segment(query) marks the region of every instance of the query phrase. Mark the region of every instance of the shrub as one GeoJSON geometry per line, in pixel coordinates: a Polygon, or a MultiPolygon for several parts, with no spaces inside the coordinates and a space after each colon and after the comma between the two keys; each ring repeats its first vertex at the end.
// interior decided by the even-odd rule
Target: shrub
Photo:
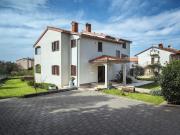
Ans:
{"type": "Polygon", "coordinates": [[[160,83],[162,90],[162,95],[164,96],[165,100],[166,100],[171,103],[180,104],[180,61],[176,60],[178,61],[173,61],[169,64],[167,64],[167,66],[162,69],[162,74],[160,78],[160,83]]]}
{"type": "Polygon", "coordinates": [[[52,87],[56,87],[56,85],[48,83],[35,83],[35,87],[37,88],[46,89],[48,90],[50,86],[52,87]]]}
{"type": "Polygon", "coordinates": [[[158,96],[162,96],[162,91],[160,90],[151,90],[150,93],[150,95],[158,96]]]}
{"type": "MultiPolygon", "coordinates": [[[[120,71],[119,72],[116,76],[115,81],[119,83],[122,83],[123,81],[123,73],[124,72],[120,71]]],[[[126,83],[132,83],[132,79],[128,77],[126,77],[126,83]]]]}
{"type": "Polygon", "coordinates": [[[34,80],[30,80],[32,81],[27,81],[27,84],[30,86],[34,86],[35,84],[34,80]]]}
{"type": "Polygon", "coordinates": [[[136,77],[137,76],[144,75],[144,68],[138,65],[133,65],[133,68],[130,69],[130,74],[131,76],[135,76],[136,77]]]}

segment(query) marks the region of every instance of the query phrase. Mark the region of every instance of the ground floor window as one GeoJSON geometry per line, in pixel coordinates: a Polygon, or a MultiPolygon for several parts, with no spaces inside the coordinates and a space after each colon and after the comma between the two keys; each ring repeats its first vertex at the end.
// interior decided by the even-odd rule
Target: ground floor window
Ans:
{"type": "Polygon", "coordinates": [[[40,64],[36,64],[35,67],[35,72],[37,73],[41,73],[41,65],[40,64]]]}
{"type": "Polygon", "coordinates": [[[59,75],[59,66],[57,65],[53,65],[52,68],[52,74],[55,75],[59,75]]]}

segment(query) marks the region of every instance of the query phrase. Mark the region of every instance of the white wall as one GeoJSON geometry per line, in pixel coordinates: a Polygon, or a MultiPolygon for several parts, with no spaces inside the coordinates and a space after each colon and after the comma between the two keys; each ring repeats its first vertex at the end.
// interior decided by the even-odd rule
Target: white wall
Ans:
{"type": "MultiPolygon", "coordinates": [[[[122,51],[120,52],[129,56],[130,54],[130,46],[128,43],[126,49],[122,48],[122,45],[117,44],[103,41],[99,41],[103,43],[103,52],[98,52],[98,40],[91,39],[87,38],[82,38],[80,42],[80,84],[93,82],[97,82],[98,80],[98,72],[97,65],[91,64],[89,63],[89,59],[90,60],[96,57],[104,55],[115,56],[116,56],[116,50],[119,50],[122,51]]],[[[110,76],[109,77],[110,80],[114,79],[115,75],[121,70],[121,64],[111,64],[109,70],[110,70],[109,73],[110,76]]]]}
{"type": "Polygon", "coordinates": [[[61,84],[62,88],[63,86],[67,86],[69,84],[70,76],[70,47],[71,49],[70,44],[70,36],[69,34],[61,33],[61,69],[60,67],[61,73],[60,71],[61,79],[61,84]]]}
{"type": "MultiPolygon", "coordinates": [[[[151,49],[148,50],[138,55],[138,63],[139,65],[144,67],[150,64],[151,64],[151,58],[150,53],[151,49]]],[[[152,48],[159,51],[160,60],[160,64],[163,66],[165,66],[167,61],[168,63],[170,59],[169,60],[170,56],[171,53],[172,55],[172,53],[167,51],[161,50],[157,48],[152,48]]]]}
{"type": "MultiPolygon", "coordinates": [[[[55,41],[59,40],[60,46],[61,46],[61,33],[59,32],[51,31],[53,30],[48,30],[42,38],[37,45],[37,46],[41,46],[41,54],[39,55],[34,55],[35,62],[35,66],[36,64],[40,64],[41,66],[41,74],[35,73],[35,78],[36,82],[43,82],[55,84],[59,87],[61,87],[61,76],[59,75],[52,75],[52,65],[59,65],[60,69],[61,69],[61,47],[59,51],[52,52],[52,42],[55,41]]],[[[61,75],[61,72],[60,73],[61,75]]]]}

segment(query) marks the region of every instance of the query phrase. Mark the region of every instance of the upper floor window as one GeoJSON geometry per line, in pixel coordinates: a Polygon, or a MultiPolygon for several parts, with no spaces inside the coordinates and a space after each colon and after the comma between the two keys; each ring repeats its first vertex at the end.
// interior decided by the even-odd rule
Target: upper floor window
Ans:
{"type": "Polygon", "coordinates": [[[41,73],[41,65],[40,64],[36,64],[35,67],[35,72],[37,73],[41,73]]]}
{"type": "Polygon", "coordinates": [[[71,74],[72,76],[76,76],[76,66],[75,65],[71,65],[71,74]]]}
{"type": "Polygon", "coordinates": [[[55,75],[59,75],[59,66],[57,65],[53,65],[52,68],[52,74],[55,75]]]}
{"type": "Polygon", "coordinates": [[[59,41],[55,41],[53,42],[52,43],[52,51],[59,51],[59,41]]]}
{"type": "Polygon", "coordinates": [[[126,43],[127,42],[123,43],[122,47],[126,49],[126,43]]]}
{"type": "Polygon", "coordinates": [[[76,40],[72,39],[74,40],[71,40],[71,48],[77,47],[76,46],[76,40]]]}
{"type": "Polygon", "coordinates": [[[40,55],[41,53],[41,46],[40,48],[39,46],[35,48],[35,55],[40,55]]]}
{"type": "Polygon", "coordinates": [[[98,52],[102,52],[103,50],[102,46],[102,42],[98,42],[98,52]]]}
{"type": "Polygon", "coordinates": [[[118,50],[116,50],[116,57],[120,57],[120,51],[118,50]]]}

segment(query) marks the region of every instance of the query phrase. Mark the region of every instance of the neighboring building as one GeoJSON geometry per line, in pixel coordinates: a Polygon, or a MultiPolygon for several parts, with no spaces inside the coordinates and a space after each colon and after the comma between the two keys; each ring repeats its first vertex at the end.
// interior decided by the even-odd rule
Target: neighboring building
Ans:
{"type": "Polygon", "coordinates": [[[174,54],[171,54],[171,60],[180,60],[180,50],[174,54]]]}
{"type": "MultiPolygon", "coordinates": [[[[138,64],[143,67],[145,68],[145,75],[153,75],[153,72],[151,68],[149,68],[149,66],[157,64],[156,65],[164,66],[168,63],[170,62],[171,58],[171,56],[176,56],[174,55],[180,51],[178,50],[173,48],[169,45],[167,48],[163,46],[163,44],[162,43],[157,46],[153,46],[135,55],[136,57],[137,55],[138,60],[138,64]]],[[[159,73],[159,69],[157,69],[158,71],[159,73]]]]}
{"type": "Polygon", "coordinates": [[[22,69],[29,69],[33,68],[34,64],[34,59],[30,58],[24,58],[16,60],[16,64],[20,66],[22,69]]]}
{"type": "Polygon", "coordinates": [[[64,30],[59,28],[51,27],[47,27],[47,28],[36,42],[34,45],[35,53],[34,57],[35,59],[35,82],[43,82],[55,84],[60,88],[68,85],[72,77],[75,78],[74,82],[76,86],[78,86],[89,83],[96,82],[105,82],[106,88],[109,80],[113,80],[118,72],[123,68],[124,78],[124,83],[126,83],[126,72],[129,68],[130,46],[131,41],[113,37],[108,35],[91,32],[91,24],[86,23],[85,31],[81,32],[78,32],[78,22],[72,22],[72,31],[64,30]]]}

